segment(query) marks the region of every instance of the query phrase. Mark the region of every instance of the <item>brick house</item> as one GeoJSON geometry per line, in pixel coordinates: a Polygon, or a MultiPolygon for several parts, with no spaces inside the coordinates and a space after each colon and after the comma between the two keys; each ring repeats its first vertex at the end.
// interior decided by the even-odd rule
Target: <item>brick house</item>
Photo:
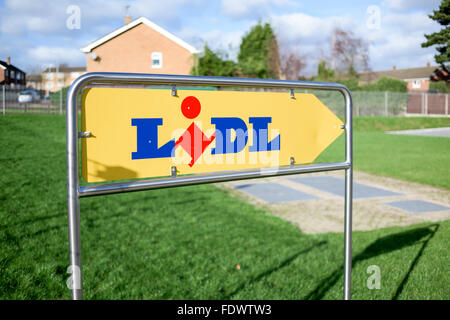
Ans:
{"type": "Polygon", "coordinates": [[[144,17],[141,17],[133,21],[127,16],[125,25],[93,42],[81,49],[86,55],[86,60],[87,72],[116,72],[139,73],[176,74],[189,74],[192,67],[196,62],[198,50],[174,35],[144,17]]]}
{"type": "Polygon", "coordinates": [[[439,66],[431,66],[428,62],[425,67],[412,68],[404,69],[397,69],[394,65],[391,70],[378,71],[374,72],[364,72],[360,74],[361,80],[364,83],[370,83],[374,82],[381,77],[386,77],[399,79],[404,80],[407,84],[407,90],[410,92],[425,92],[429,90],[430,82],[430,77],[439,66]]]}
{"type": "Polygon", "coordinates": [[[25,86],[26,82],[26,73],[20,69],[11,64],[11,60],[10,57],[7,57],[7,62],[0,60],[0,85],[8,85],[13,87],[18,86],[25,86]]]}
{"type": "Polygon", "coordinates": [[[46,93],[59,91],[64,87],[70,86],[74,80],[86,72],[86,67],[76,67],[60,66],[58,67],[53,67],[45,69],[42,73],[41,80],[42,78],[42,87],[46,92],[46,93]]]}
{"type": "Polygon", "coordinates": [[[26,82],[27,88],[31,88],[37,90],[43,90],[42,77],[42,75],[40,74],[29,74],[31,75],[26,75],[26,82]]]}

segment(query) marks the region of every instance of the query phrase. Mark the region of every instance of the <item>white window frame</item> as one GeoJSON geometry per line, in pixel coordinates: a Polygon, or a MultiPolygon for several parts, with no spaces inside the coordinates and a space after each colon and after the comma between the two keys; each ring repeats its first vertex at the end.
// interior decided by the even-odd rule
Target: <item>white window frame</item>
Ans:
{"type": "Polygon", "coordinates": [[[45,88],[48,89],[52,89],[53,87],[53,82],[49,81],[47,81],[45,85],[45,88]]]}
{"type": "Polygon", "coordinates": [[[161,69],[163,66],[163,56],[162,52],[152,52],[151,55],[151,67],[154,69],[161,69]],[[155,59],[156,60],[159,60],[159,64],[154,64],[155,59]]]}
{"type": "Polygon", "coordinates": [[[45,73],[45,79],[48,80],[53,80],[54,76],[54,74],[52,73],[45,73]]]}
{"type": "Polygon", "coordinates": [[[421,85],[422,81],[420,80],[413,80],[412,84],[412,88],[416,89],[420,89],[421,87],[421,85]]]}

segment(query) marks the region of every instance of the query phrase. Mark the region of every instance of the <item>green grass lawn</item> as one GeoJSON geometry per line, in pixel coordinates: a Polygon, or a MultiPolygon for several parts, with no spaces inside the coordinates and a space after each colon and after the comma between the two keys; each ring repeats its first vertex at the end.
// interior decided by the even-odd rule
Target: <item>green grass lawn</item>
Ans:
{"type": "MultiPolygon", "coordinates": [[[[81,199],[81,221],[85,299],[342,299],[343,234],[305,235],[291,224],[265,211],[232,197],[225,191],[210,185],[202,185],[81,199]]],[[[0,117],[0,278],[0,299],[70,299],[70,292],[65,285],[68,275],[66,271],[69,264],[66,195],[65,118],[58,115],[17,115],[0,117]]],[[[449,299],[450,220],[438,223],[427,223],[403,228],[395,227],[366,232],[353,232],[353,299],[449,299]],[[378,265],[381,271],[381,290],[369,290],[366,285],[369,265],[378,265]]],[[[385,134],[370,132],[356,136],[356,168],[380,170],[379,165],[362,163],[370,160],[370,146],[362,153],[358,149],[366,143],[376,142],[385,134]]],[[[411,144],[424,149],[434,138],[412,140],[411,144]]],[[[385,163],[396,162],[398,158],[393,156],[395,149],[385,156],[385,163]]],[[[322,158],[337,156],[332,146],[322,158]]],[[[438,138],[436,145],[443,148],[445,142],[438,138]]],[[[391,149],[399,140],[391,140],[391,149]]]]}
{"type": "MultiPolygon", "coordinates": [[[[359,117],[354,119],[354,166],[356,170],[360,170],[377,175],[388,176],[400,179],[439,187],[450,188],[450,176],[448,168],[450,161],[450,139],[441,137],[399,135],[387,134],[382,131],[414,129],[437,127],[450,127],[450,118],[431,118],[373,117],[359,117]]],[[[316,162],[331,162],[344,160],[344,135],[341,136],[319,156],[316,162]]]]}
{"type": "Polygon", "coordinates": [[[354,130],[358,132],[380,132],[402,130],[432,128],[443,127],[450,127],[450,118],[446,117],[389,117],[370,116],[366,117],[358,117],[354,118],[354,130]]]}

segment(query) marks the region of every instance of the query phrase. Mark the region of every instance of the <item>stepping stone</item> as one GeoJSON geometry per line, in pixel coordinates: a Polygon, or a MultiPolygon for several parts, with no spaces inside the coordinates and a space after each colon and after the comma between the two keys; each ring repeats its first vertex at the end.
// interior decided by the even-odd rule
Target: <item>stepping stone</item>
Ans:
{"type": "Polygon", "coordinates": [[[277,183],[265,182],[265,183],[250,184],[238,185],[234,188],[243,191],[251,195],[264,200],[270,203],[275,203],[293,201],[303,200],[316,199],[317,197],[294,189],[277,183]]]}
{"type": "Polygon", "coordinates": [[[387,203],[386,204],[390,206],[404,210],[411,213],[423,213],[428,212],[439,211],[450,210],[450,207],[447,207],[429,202],[420,200],[405,200],[403,201],[398,201],[387,203]]]}
{"type": "MultiPolygon", "coordinates": [[[[340,196],[345,196],[345,180],[340,178],[329,176],[312,176],[310,177],[297,177],[289,178],[289,180],[309,186],[330,193],[340,196]]],[[[353,182],[353,198],[357,199],[361,198],[384,197],[395,196],[399,196],[403,194],[393,192],[383,189],[374,187],[359,183],[353,182]]]]}

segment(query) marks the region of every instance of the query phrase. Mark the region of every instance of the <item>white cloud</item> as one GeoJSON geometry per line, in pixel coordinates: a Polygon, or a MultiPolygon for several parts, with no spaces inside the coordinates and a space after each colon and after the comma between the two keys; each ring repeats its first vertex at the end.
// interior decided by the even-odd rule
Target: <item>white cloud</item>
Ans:
{"type": "Polygon", "coordinates": [[[270,16],[270,21],[277,35],[281,50],[295,51],[302,55],[306,55],[307,62],[307,66],[304,74],[310,76],[316,73],[318,60],[326,57],[331,46],[331,35],[334,27],[339,27],[348,30],[355,30],[355,22],[350,16],[332,17],[321,18],[298,12],[289,14],[275,15],[270,16]]]}
{"type": "Polygon", "coordinates": [[[396,10],[403,11],[416,10],[427,9],[427,11],[431,12],[431,10],[438,8],[441,1],[439,0],[385,0],[383,4],[386,4],[388,8],[396,10]]]}
{"type": "Polygon", "coordinates": [[[85,65],[85,58],[84,54],[80,52],[78,48],[71,47],[45,46],[41,45],[30,49],[26,53],[27,57],[37,65],[43,66],[50,65],[54,65],[60,63],[70,63],[74,65],[85,65]]]}
{"type": "MultiPolygon", "coordinates": [[[[71,5],[76,5],[80,7],[81,19],[81,26],[80,33],[91,33],[93,28],[103,25],[107,25],[118,21],[122,22],[125,15],[125,4],[130,4],[129,12],[133,19],[144,16],[152,20],[158,24],[162,24],[166,26],[180,27],[180,16],[188,11],[207,5],[208,0],[173,0],[169,1],[151,0],[136,0],[127,2],[123,2],[106,0],[80,0],[75,3],[69,0],[60,0],[56,1],[52,0],[7,0],[5,3],[5,8],[0,9],[0,13],[2,17],[0,32],[7,34],[19,35],[29,32],[51,33],[53,35],[67,33],[71,31],[66,26],[66,21],[70,15],[65,11],[71,5]]],[[[97,36],[93,34],[93,39],[97,36]]]]}
{"type": "Polygon", "coordinates": [[[217,29],[202,33],[195,29],[188,27],[184,28],[175,34],[201,51],[205,43],[214,51],[220,51],[229,54],[228,59],[237,60],[237,56],[242,37],[244,36],[244,33],[248,31],[252,25],[256,24],[256,21],[248,22],[245,27],[238,31],[225,31],[217,29]]]}
{"type": "Polygon", "coordinates": [[[353,27],[354,23],[350,17],[333,17],[321,18],[315,17],[301,13],[291,13],[293,14],[273,15],[270,20],[277,34],[284,40],[290,41],[300,39],[300,41],[309,40],[316,40],[320,41],[331,35],[332,29],[336,26],[343,28],[348,28],[353,27]]]}
{"type": "Polygon", "coordinates": [[[238,0],[222,0],[221,7],[221,12],[231,18],[236,19],[260,19],[270,14],[272,8],[277,8],[281,7],[288,8],[298,8],[299,4],[291,0],[244,0],[246,1],[238,0]]]}
{"type": "Polygon", "coordinates": [[[331,45],[331,33],[335,26],[351,31],[360,38],[366,41],[369,45],[370,66],[375,70],[388,69],[395,65],[399,68],[411,67],[425,65],[427,61],[433,63],[434,48],[421,48],[421,43],[425,40],[424,33],[430,33],[439,30],[439,25],[429,19],[426,12],[388,12],[381,15],[380,29],[369,30],[364,20],[364,14],[358,20],[350,16],[328,17],[317,17],[298,12],[288,14],[272,15],[270,20],[282,45],[307,55],[308,61],[307,74],[315,74],[318,60],[327,56],[331,45]]]}
{"type": "Polygon", "coordinates": [[[413,31],[417,30],[424,31],[428,30],[433,29],[437,26],[436,22],[430,19],[427,14],[419,12],[407,14],[392,13],[382,16],[381,25],[382,28],[384,24],[394,28],[399,29],[402,31],[413,31]]]}

